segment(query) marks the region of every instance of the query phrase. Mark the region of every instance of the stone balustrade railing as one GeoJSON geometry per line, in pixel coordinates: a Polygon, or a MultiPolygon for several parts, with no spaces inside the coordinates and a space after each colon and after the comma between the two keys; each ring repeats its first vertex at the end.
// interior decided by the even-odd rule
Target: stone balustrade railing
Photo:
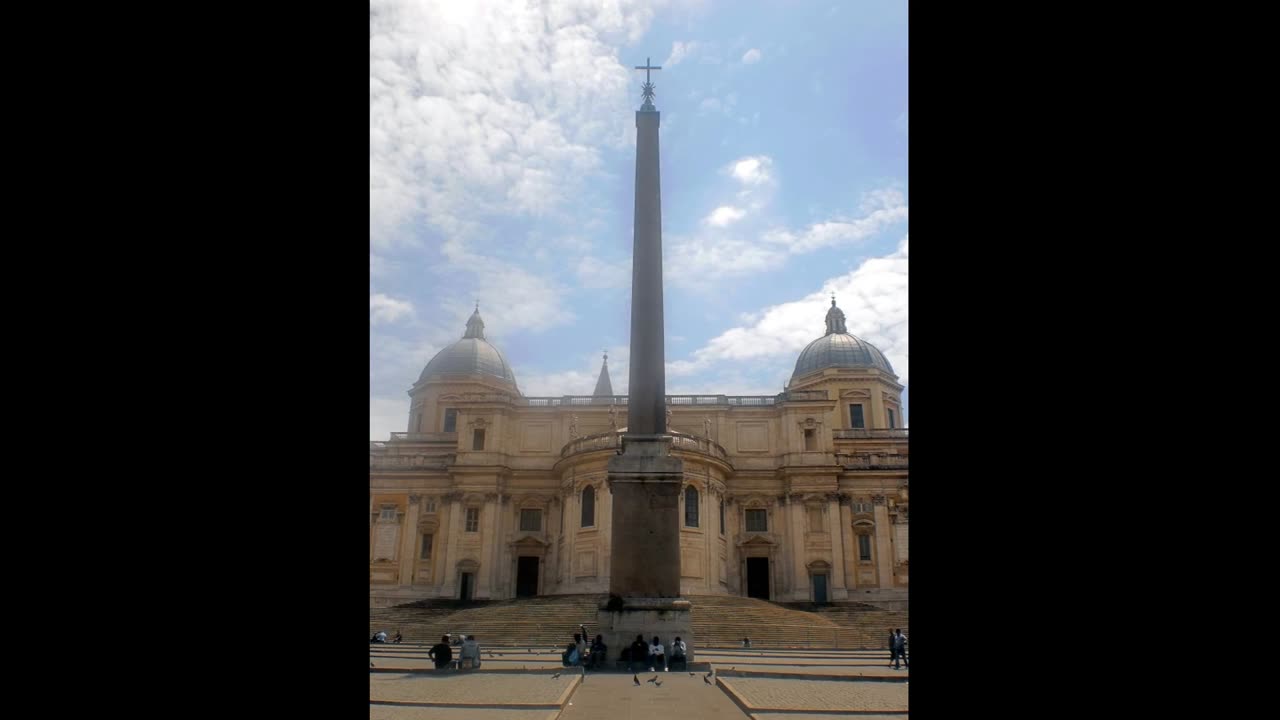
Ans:
{"type": "Polygon", "coordinates": [[[870,454],[866,455],[838,454],[835,455],[837,464],[841,465],[847,469],[904,469],[909,467],[908,456],[870,454]]]}
{"type": "Polygon", "coordinates": [[[908,439],[908,429],[904,428],[898,429],[838,429],[833,429],[833,438],[838,440],[843,439],[908,439]]]}
{"type": "MultiPolygon", "coordinates": [[[[561,457],[565,458],[581,453],[609,449],[616,449],[620,447],[621,432],[606,432],[583,437],[573,440],[562,449],[561,457]]],[[[697,452],[728,462],[727,454],[723,447],[708,438],[693,436],[676,432],[668,432],[672,437],[672,448],[697,452]]]]}

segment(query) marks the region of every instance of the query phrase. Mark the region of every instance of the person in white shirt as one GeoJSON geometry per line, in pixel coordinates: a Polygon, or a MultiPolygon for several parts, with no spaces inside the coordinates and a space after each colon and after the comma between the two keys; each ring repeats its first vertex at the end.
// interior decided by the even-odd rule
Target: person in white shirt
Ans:
{"type": "Polygon", "coordinates": [[[687,662],[686,658],[687,648],[686,643],[677,636],[672,644],[672,654],[669,666],[678,663],[685,669],[687,669],[687,662]]]}
{"type": "Polygon", "coordinates": [[[460,658],[460,666],[464,666],[474,668],[480,668],[480,649],[474,635],[468,635],[463,643],[460,658]]]}
{"type": "Polygon", "coordinates": [[[649,652],[651,664],[649,671],[654,673],[656,667],[661,666],[663,671],[667,671],[667,668],[664,647],[661,643],[658,636],[654,636],[649,648],[649,652]]]}

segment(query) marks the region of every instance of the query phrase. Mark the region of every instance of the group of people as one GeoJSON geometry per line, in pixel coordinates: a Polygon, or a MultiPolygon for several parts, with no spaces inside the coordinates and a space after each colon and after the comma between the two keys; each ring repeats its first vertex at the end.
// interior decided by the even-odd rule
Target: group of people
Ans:
{"type": "Polygon", "coordinates": [[[440,642],[429,649],[428,655],[432,660],[437,670],[447,669],[456,665],[459,669],[468,668],[479,668],[481,663],[480,658],[480,648],[474,635],[459,636],[461,640],[459,657],[455,664],[453,656],[453,647],[455,643],[452,633],[448,633],[441,637],[440,642]]]}
{"type": "MultiPolygon", "coordinates": [[[[658,636],[654,636],[651,643],[647,643],[642,635],[637,635],[635,641],[628,647],[623,649],[620,659],[629,665],[633,672],[638,672],[646,666],[650,672],[666,671],[675,666],[687,668],[687,645],[679,636],[675,637],[670,646],[670,658],[668,659],[667,649],[658,636]]],[[[584,626],[580,626],[580,632],[573,635],[573,641],[567,645],[562,654],[562,664],[567,667],[580,666],[593,669],[606,667],[608,649],[601,635],[597,634],[588,647],[587,642],[589,636],[584,626]]]]}
{"type": "Polygon", "coordinates": [[[890,658],[890,666],[896,669],[900,669],[899,661],[909,669],[909,664],[906,651],[907,639],[900,629],[890,630],[888,643],[891,655],[890,658]]]}
{"type": "Polygon", "coordinates": [[[642,635],[637,635],[635,641],[624,652],[623,660],[628,663],[633,672],[638,672],[640,668],[647,666],[650,672],[667,671],[672,667],[678,665],[682,668],[687,668],[687,645],[679,636],[675,637],[671,644],[671,651],[669,661],[667,656],[666,649],[658,636],[654,636],[651,643],[646,643],[642,635]]]}
{"type": "MultiPolygon", "coordinates": [[[[388,637],[386,631],[379,631],[372,636],[370,640],[370,644],[377,643],[388,643],[388,637]]],[[[402,642],[402,635],[398,630],[395,636],[390,642],[394,644],[398,644],[402,642]]]]}

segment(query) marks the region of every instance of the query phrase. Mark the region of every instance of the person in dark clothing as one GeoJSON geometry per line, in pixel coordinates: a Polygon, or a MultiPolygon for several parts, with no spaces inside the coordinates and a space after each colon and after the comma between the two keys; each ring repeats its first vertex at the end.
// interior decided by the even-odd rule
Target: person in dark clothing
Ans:
{"type": "Polygon", "coordinates": [[[398,644],[402,642],[402,635],[400,631],[397,631],[396,635],[392,641],[393,644],[398,644]]]}
{"type": "Polygon", "coordinates": [[[434,662],[436,670],[448,668],[452,661],[452,650],[450,646],[448,636],[443,636],[440,643],[433,645],[428,654],[434,662]]]}
{"type": "Polygon", "coordinates": [[[897,657],[897,654],[894,648],[895,633],[893,629],[889,629],[888,642],[887,646],[890,652],[890,656],[888,666],[892,667],[897,657]]]}
{"type": "Polygon", "coordinates": [[[603,640],[602,635],[598,634],[592,643],[590,655],[591,665],[594,669],[604,667],[607,657],[607,647],[603,640]]]}
{"type": "Polygon", "coordinates": [[[638,672],[636,668],[638,662],[643,665],[640,669],[648,667],[648,652],[649,648],[648,643],[644,640],[643,635],[637,635],[636,639],[632,644],[630,648],[630,662],[633,673],[638,672]]]}

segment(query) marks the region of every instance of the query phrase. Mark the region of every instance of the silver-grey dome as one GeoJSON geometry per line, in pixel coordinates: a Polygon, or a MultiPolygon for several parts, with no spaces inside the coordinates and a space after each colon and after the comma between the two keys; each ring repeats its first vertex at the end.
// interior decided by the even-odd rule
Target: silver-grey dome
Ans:
{"type": "Polygon", "coordinates": [[[469,320],[463,338],[438,352],[428,363],[419,378],[419,384],[434,375],[451,374],[486,375],[504,381],[516,387],[516,380],[513,371],[501,353],[484,338],[482,321],[477,308],[469,320]]]}
{"type": "Polygon", "coordinates": [[[844,314],[836,306],[834,296],[826,317],[826,334],[810,343],[801,353],[792,376],[792,380],[812,372],[827,368],[877,368],[895,376],[890,364],[879,349],[847,332],[844,314]]]}
{"type": "Polygon", "coordinates": [[[869,343],[849,334],[833,333],[814,340],[800,354],[792,377],[793,379],[814,371],[830,367],[853,368],[877,368],[894,375],[891,365],[880,351],[869,343]]]}

